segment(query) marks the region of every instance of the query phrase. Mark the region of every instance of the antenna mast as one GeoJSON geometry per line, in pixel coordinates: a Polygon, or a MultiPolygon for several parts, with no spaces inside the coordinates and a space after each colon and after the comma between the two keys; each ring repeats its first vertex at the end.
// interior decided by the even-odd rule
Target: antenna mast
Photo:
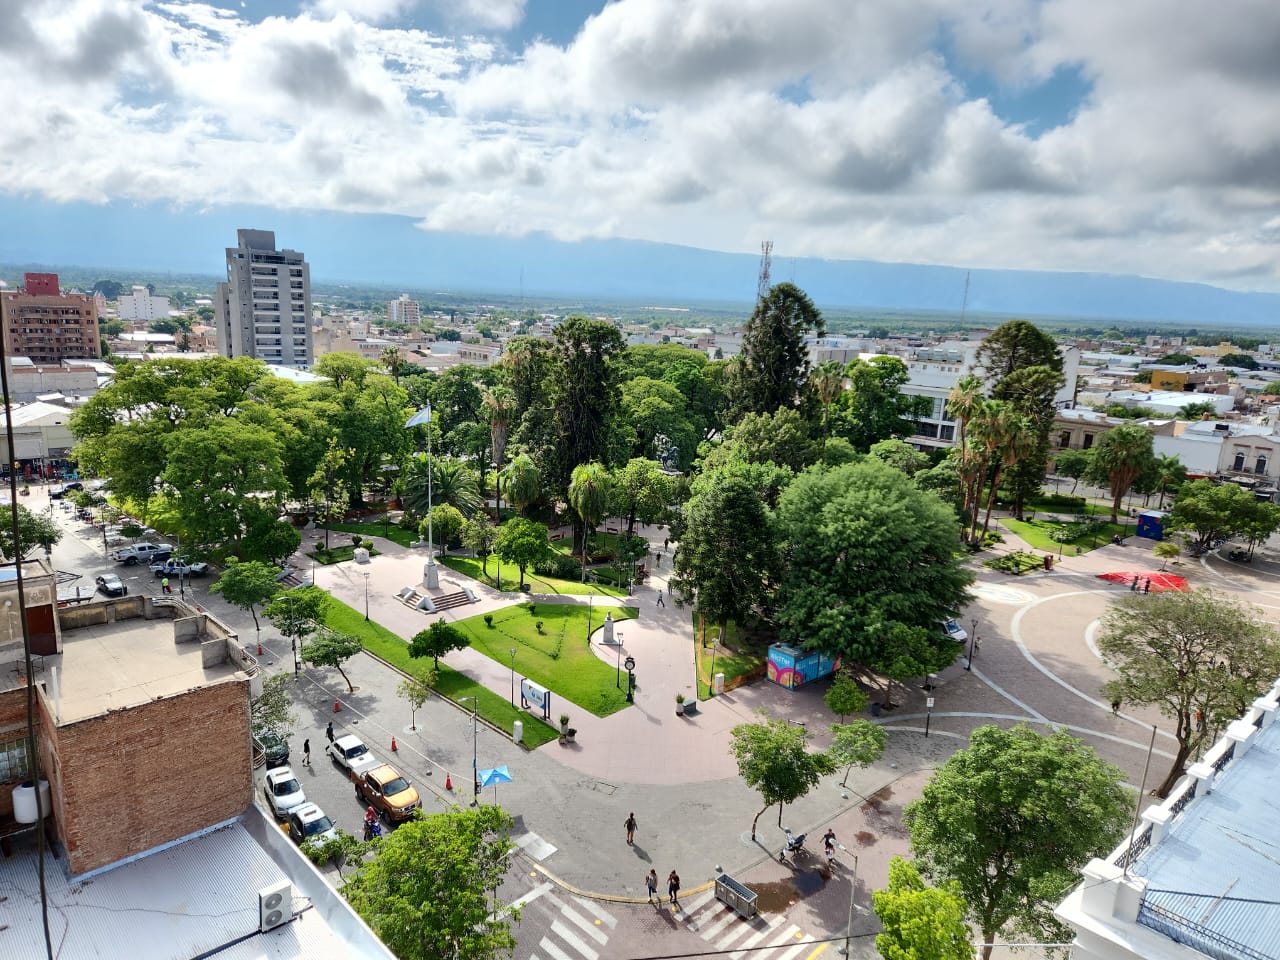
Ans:
{"type": "Polygon", "coordinates": [[[961,316],[960,320],[962,325],[964,324],[967,310],[967,301],[969,292],[970,280],[970,271],[966,271],[966,275],[963,292],[961,316]]]}
{"type": "Polygon", "coordinates": [[[758,281],[757,298],[758,302],[763,300],[767,297],[771,284],[770,280],[771,266],[771,255],[774,241],[766,240],[761,243],[761,257],[758,281]]]}

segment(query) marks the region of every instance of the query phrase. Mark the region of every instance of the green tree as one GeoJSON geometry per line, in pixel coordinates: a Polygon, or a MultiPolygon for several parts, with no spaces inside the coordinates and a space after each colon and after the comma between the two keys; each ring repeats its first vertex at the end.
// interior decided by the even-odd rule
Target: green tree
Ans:
{"type": "Polygon", "coordinates": [[[636,519],[646,524],[655,522],[662,516],[672,499],[671,483],[656,461],[639,458],[633,458],[623,467],[613,473],[610,488],[611,512],[627,520],[626,536],[633,536],[636,519]]]}
{"type": "Polygon", "coordinates": [[[519,920],[519,910],[501,904],[496,893],[510,867],[512,818],[498,806],[481,806],[473,810],[457,809],[410,820],[382,839],[370,860],[360,866],[342,890],[353,908],[400,960],[491,960],[512,955],[517,944],[510,925],[519,920]]]}
{"type": "Polygon", "coordinates": [[[328,593],[313,585],[277,592],[264,607],[264,615],[282,635],[290,639],[295,647],[318,630],[324,622],[326,613],[332,602],[328,593]]]}
{"type": "Polygon", "coordinates": [[[308,482],[309,495],[325,528],[325,549],[330,549],[330,524],[336,520],[340,521],[345,516],[350,504],[350,492],[342,477],[347,464],[355,455],[355,450],[340,447],[336,438],[330,437],[326,449],[308,482]]]}
{"type": "Polygon", "coordinates": [[[416,731],[416,710],[421,708],[433,692],[433,687],[437,677],[437,672],[432,669],[430,677],[424,678],[414,675],[407,676],[397,687],[397,694],[407,700],[411,708],[411,725],[410,730],[416,731]]]}
{"type": "Polygon", "coordinates": [[[1103,435],[1090,452],[1090,467],[1086,477],[1087,482],[1107,485],[1113,498],[1111,520],[1117,523],[1121,501],[1143,471],[1153,469],[1155,464],[1152,435],[1148,428],[1135,424],[1125,424],[1114,428],[1103,435]]]}
{"type": "Polygon", "coordinates": [[[458,540],[467,521],[456,507],[448,503],[441,503],[432,508],[430,526],[425,518],[419,525],[419,536],[425,539],[429,533],[434,537],[435,544],[441,547],[443,553],[448,553],[448,544],[458,540]]]}
{"type": "Polygon", "coordinates": [[[1217,415],[1217,409],[1215,405],[1209,402],[1193,402],[1185,405],[1177,410],[1176,417],[1183,420],[1200,420],[1206,415],[1212,418],[1217,415]]]}
{"type": "Polygon", "coordinates": [[[756,826],[760,816],[773,804],[778,804],[780,826],[783,805],[803,797],[827,775],[835,771],[835,761],[825,752],[809,752],[807,745],[807,733],[805,727],[788,724],[785,720],[767,720],[738,725],[731,732],[731,749],[737,761],[739,772],[745,783],[760,794],[764,805],[753,819],[751,839],[756,839],[756,826]]]}
{"type": "Polygon", "coordinates": [[[418,632],[412,639],[409,646],[409,653],[412,658],[432,657],[434,669],[439,670],[439,657],[445,655],[454,650],[466,649],[470,644],[467,635],[443,618],[438,618],[426,629],[418,632]]]}
{"type": "Polygon", "coordinates": [[[845,390],[845,372],[844,365],[835,360],[828,360],[819,364],[810,377],[810,384],[818,401],[822,407],[822,437],[824,446],[830,434],[830,414],[832,405],[841,397],[845,390]]]}
{"type": "MultiPolygon", "coordinates": [[[[888,658],[889,634],[896,623],[926,629],[936,636],[936,624],[967,603],[972,574],[956,554],[957,524],[953,511],[934,496],[918,490],[907,476],[875,459],[830,469],[812,468],[795,479],[780,498],[776,522],[789,563],[776,599],[780,636],[783,641],[866,665],[888,658]]],[[[950,642],[938,637],[935,647],[950,642]]]]}
{"type": "Polygon", "coordinates": [[[797,472],[817,461],[823,447],[811,437],[810,423],[801,411],[791,408],[780,408],[768,413],[747,413],[727,432],[723,446],[728,454],[750,463],[771,463],[797,472]]]}
{"type": "Polygon", "coordinates": [[[517,564],[519,572],[519,586],[523,591],[525,573],[528,567],[551,557],[554,552],[549,544],[547,526],[517,516],[499,527],[494,543],[494,551],[501,561],[517,564]]]}
{"type": "Polygon", "coordinates": [[[696,598],[699,617],[720,625],[723,638],[729,621],[742,623],[750,610],[768,596],[768,586],[777,575],[778,557],[772,518],[755,483],[741,472],[726,470],[700,476],[683,510],[683,530],[674,563],[674,585],[685,599],[696,598]]]}
{"type": "Polygon", "coordinates": [[[841,671],[833,679],[823,699],[827,707],[839,717],[839,722],[843,724],[845,716],[861,712],[867,707],[868,698],[852,675],[845,671],[841,671]]]}
{"type": "Polygon", "coordinates": [[[255,624],[255,630],[260,634],[260,624],[257,617],[256,608],[270,601],[282,589],[277,579],[279,572],[273,565],[259,561],[241,561],[235,555],[227,558],[225,571],[210,587],[210,592],[220,594],[232,605],[251,614],[255,624]]]}
{"type": "Polygon", "coordinates": [[[977,355],[977,361],[995,387],[1016,370],[1037,366],[1047,366],[1061,373],[1063,362],[1055,341],[1028,320],[1012,320],[1002,324],[984,339],[977,355]]]}
{"type": "Polygon", "coordinates": [[[910,381],[910,374],[904,362],[898,357],[878,356],[869,360],[855,359],[847,367],[845,373],[849,385],[839,398],[834,417],[834,432],[848,439],[858,453],[865,453],[878,442],[910,435],[914,429],[914,421],[929,412],[932,401],[927,398],[902,393],[902,388],[910,381]]]}
{"type": "Polygon", "coordinates": [[[911,834],[911,849],[921,874],[938,883],[955,883],[983,937],[982,960],[988,960],[996,936],[1010,923],[1020,935],[1057,942],[1065,940],[1051,908],[1079,880],[1078,871],[1090,858],[1108,853],[1124,834],[1133,807],[1122,771],[1098,758],[1092,749],[1061,731],[1043,736],[1023,724],[1007,730],[987,725],[972,732],[969,747],[952,755],[924,787],[921,797],[906,806],[903,819],[911,834]]]}
{"type": "Polygon", "coordinates": [[[1256,359],[1248,354],[1238,353],[1229,353],[1220,356],[1218,362],[1223,366],[1240,368],[1250,370],[1255,370],[1259,369],[1259,365],[1256,359]]]}
{"type": "Polygon", "coordinates": [[[540,496],[541,486],[540,473],[532,457],[527,454],[519,454],[500,472],[500,482],[509,503],[516,507],[517,512],[523,516],[525,512],[540,496]]]}
{"type": "Polygon", "coordinates": [[[1062,449],[1055,454],[1054,471],[1057,475],[1073,479],[1073,484],[1070,492],[1074,495],[1080,480],[1088,470],[1090,463],[1090,457],[1084,450],[1062,449]]]}
{"type": "Polygon", "coordinates": [[[399,350],[395,345],[388,345],[381,350],[379,357],[379,362],[398,385],[403,362],[399,350]]]}
{"type": "Polygon", "coordinates": [[[742,348],[727,384],[731,419],[734,423],[747,413],[771,413],[781,408],[796,406],[805,394],[810,370],[805,338],[811,334],[822,336],[825,332],[825,325],[821,314],[808,296],[793,283],[775,284],[759,301],[744,328],[742,348]]]}
{"type": "Polygon", "coordinates": [[[1178,557],[1181,553],[1181,546],[1177,543],[1171,540],[1163,540],[1156,543],[1152,551],[1154,556],[1163,560],[1160,569],[1161,573],[1166,569],[1168,561],[1178,557]]]}
{"type": "Polygon", "coordinates": [[[345,662],[363,650],[363,644],[359,638],[322,627],[317,631],[312,639],[301,646],[301,659],[315,666],[336,668],[347,684],[349,693],[354,691],[353,685],[341,667],[345,662]]]}
{"type": "Polygon", "coordinates": [[[974,949],[965,917],[968,911],[957,884],[935,887],[926,885],[913,863],[895,855],[890,862],[887,889],[873,891],[873,907],[885,931],[876,936],[876,947],[883,960],[974,960],[974,949]]]}
{"type": "Polygon", "coordinates": [[[482,563],[482,574],[487,577],[487,562],[493,547],[496,529],[492,521],[485,515],[477,515],[464,521],[460,533],[460,540],[465,549],[472,550],[482,563]]]}
{"type": "Polygon", "coordinates": [[[866,767],[881,757],[887,742],[887,732],[883,726],[867,720],[856,720],[849,724],[838,723],[832,726],[832,739],[828,750],[834,762],[846,767],[841,787],[847,786],[847,779],[854,766],[866,767]]]}
{"type": "Polygon", "coordinates": [[[1154,706],[1174,722],[1178,748],[1171,769],[1156,793],[1166,797],[1183,773],[1186,762],[1219,729],[1237,717],[1280,675],[1280,641],[1274,627],[1263,620],[1260,611],[1207,590],[1186,593],[1175,591],[1156,594],[1126,596],[1107,610],[1097,642],[1099,651],[1118,676],[1103,687],[1110,701],[1154,706]]]}
{"type": "Polygon", "coordinates": [[[588,560],[590,535],[603,518],[609,501],[611,481],[608,471],[599,462],[577,465],[573,470],[568,489],[568,500],[581,525],[581,535],[578,545],[581,549],[582,569],[582,579],[585,583],[585,573],[588,560]]]}
{"type": "Polygon", "coordinates": [[[1188,536],[1195,553],[1203,552],[1218,540],[1234,534],[1245,525],[1256,499],[1251,492],[1231,483],[1217,484],[1209,480],[1195,480],[1182,486],[1163,526],[1166,535],[1181,532],[1188,536]]]}
{"type": "MultiPolygon", "coordinates": [[[[508,436],[512,422],[517,410],[515,393],[503,384],[484,390],[482,397],[483,412],[488,424],[490,435],[490,444],[495,472],[500,473],[503,467],[508,436]]],[[[501,501],[499,488],[494,517],[494,523],[500,522],[500,513],[501,501]]]]}
{"type": "Polygon", "coordinates": [[[6,560],[27,559],[33,550],[40,548],[50,551],[62,538],[61,528],[48,515],[36,513],[19,504],[15,508],[18,531],[18,541],[15,549],[12,521],[12,516],[7,517],[0,525],[0,552],[6,560]]]}
{"type": "Polygon", "coordinates": [[[554,330],[552,349],[553,363],[547,392],[552,414],[552,431],[542,435],[541,444],[543,475],[552,487],[563,490],[567,488],[573,470],[577,465],[609,461],[610,433],[620,401],[620,394],[614,358],[624,347],[623,337],[613,323],[579,316],[566,319],[554,330]]]}
{"type": "Polygon", "coordinates": [[[409,462],[402,481],[402,498],[405,508],[416,516],[426,516],[429,498],[433,505],[451,504],[465,517],[472,516],[484,507],[475,473],[465,464],[457,460],[435,456],[430,464],[431,480],[429,491],[427,460],[426,455],[420,455],[409,462]]]}
{"type": "Polygon", "coordinates": [[[272,674],[265,678],[262,685],[262,692],[250,701],[250,721],[252,728],[266,727],[275,731],[285,738],[289,736],[297,718],[293,712],[289,689],[295,682],[295,678],[289,673],[272,674]]]}
{"type": "Polygon", "coordinates": [[[913,477],[918,471],[926,469],[930,466],[929,457],[902,440],[894,438],[880,441],[872,445],[869,451],[870,455],[898,469],[908,476],[913,477]]]}
{"type": "Polygon", "coordinates": [[[1163,509],[1165,502],[1166,495],[1170,493],[1176,493],[1187,479],[1187,469],[1176,456],[1165,454],[1157,455],[1154,467],[1156,479],[1156,490],[1160,495],[1159,508],[1163,509]]]}

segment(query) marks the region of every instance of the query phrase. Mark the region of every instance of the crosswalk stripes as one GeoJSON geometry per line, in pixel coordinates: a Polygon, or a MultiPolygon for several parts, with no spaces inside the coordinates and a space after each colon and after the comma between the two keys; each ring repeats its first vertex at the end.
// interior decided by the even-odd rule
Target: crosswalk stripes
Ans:
{"type": "Polygon", "coordinates": [[[517,902],[527,903],[538,898],[553,914],[550,926],[528,960],[598,960],[609,939],[609,934],[617,925],[617,918],[596,903],[578,896],[563,897],[549,884],[543,884],[517,902]]]}
{"type": "Polygon", "coordinates": [[[785,925],[786,915],[758,915],[750,920],[744,919],[714,898],[714,892],[709,892],[686,904],[686,928],[694,931],[718,952],[728,952],[729,960],[796,960],[804,951],[813,949],[813,942],[803,936],[800,927],[794,924],[785,925]]]}

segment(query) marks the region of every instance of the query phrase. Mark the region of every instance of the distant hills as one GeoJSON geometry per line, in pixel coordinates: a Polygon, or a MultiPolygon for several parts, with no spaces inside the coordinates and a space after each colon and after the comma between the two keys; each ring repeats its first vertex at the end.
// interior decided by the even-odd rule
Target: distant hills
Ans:
{"type": "MultiPolygon", "coordinates": [[[[32,198],[0,197],[0,217],[11,226],[0,234],[0,264],[81,265],[115,273],[146,270],[217,277],[224,273],[224,247],[234,245],[237,226],[275,230],[278,245],[305,252],[315,281],[422,291],[482,292],[639,301],[670,306],[716,301],[749,305],[754,296],[759,263],[757,254],[735,254],[633,240],[590,240],[571,244],[537,234],[519,238],[425,232],[409,217],[231,207],[187,211],[164,206],[58,204],[32,198]]],[[[772,279],[795,281],[823,308],[959,313],[963,301],[966,271],[970,274],[967,310],[973,313],[1238,326],[1280,326],[1280,294],[1238,292],[1207,285],[1119,275],[1002,270],[789,257],[776,250],[772,279]]]]}

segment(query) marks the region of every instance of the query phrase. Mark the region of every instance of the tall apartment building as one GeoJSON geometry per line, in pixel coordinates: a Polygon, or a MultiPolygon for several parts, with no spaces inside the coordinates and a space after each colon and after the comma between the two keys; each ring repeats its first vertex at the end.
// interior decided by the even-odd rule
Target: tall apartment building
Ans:
{"type": "Polygon", "coordinates": [[[237,233],[238,246],[226,249],[227,281],[218,285],[214,303],[220,353],[229,357],[249,356],[269,363],[298,368],[308,368],[314,360],[310,323],[311,303],[309,267],[302,253],[291,250],[276,250],[274,231],[239,229],[237,233]]]}
{"type": "Polygon", "coordinates": [[[117,300],[117,312],[120,320],[147,321],[167,317],[170,310],[169,298],[151,295],[145,285],[132,285],[132,294],[122,295],[117,300]]]}
{"type": "Polygon", "coordinates": [[[388,324],[402,323],[417,326],[420,321],[420,306],[418,302],[410,299],[408,294],[403,294],[396,300],[387,302],[387,320],[388,324]]]}
{"type": "Polygon", "coordinates": [[[0,293],[0,333],[4,338],[6,349],[11,356],[26,356],[36,363],[58,363],[65,359],[100,358],[101,350],[97,308],[93,297],[83,294],[61,294],[57,274],[25,273],[23,287],[16,291],[0,293]]]}

